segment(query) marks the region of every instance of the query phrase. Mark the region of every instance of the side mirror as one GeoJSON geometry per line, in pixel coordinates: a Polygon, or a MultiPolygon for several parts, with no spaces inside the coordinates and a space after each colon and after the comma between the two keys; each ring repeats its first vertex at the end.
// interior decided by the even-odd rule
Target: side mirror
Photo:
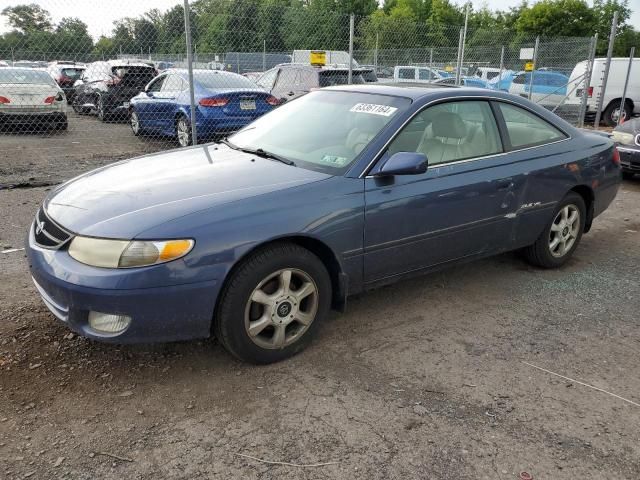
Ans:
{"type": "Polygon", "coordinates": [[[425,154],[416,152],[397,152],[390,157],[374,175],[380,177],[384,176],[403,175],[415,175],[425,173],[428,167],[428,161],[425,154]]]}

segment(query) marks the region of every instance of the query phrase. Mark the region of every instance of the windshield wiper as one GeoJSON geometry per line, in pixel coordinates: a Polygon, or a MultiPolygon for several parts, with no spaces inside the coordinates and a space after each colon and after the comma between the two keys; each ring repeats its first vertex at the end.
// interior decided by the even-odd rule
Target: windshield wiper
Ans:
{"type": "Polygon", "coordinates": [[[252,149],[240,147],[234,144],[225,137],[220,140],[219,142],[235,150],[238,150],[247,153],[256,155],[265,158],[272,159],[291,166],[295,166],[295,163],[291,160],[283,156],[273,153],[266,151],[262,148],[252,149]]]}

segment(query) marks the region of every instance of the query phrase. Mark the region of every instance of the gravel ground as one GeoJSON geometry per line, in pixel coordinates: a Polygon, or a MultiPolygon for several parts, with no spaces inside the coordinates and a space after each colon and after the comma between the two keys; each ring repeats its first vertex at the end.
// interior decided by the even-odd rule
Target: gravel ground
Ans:
{"type": "MultiPolygon", "coordinates": [[[[347,313],[331,315],[310,348],[291,360],[262,368],[236,362],[214,340],[128,347],[99,344],[70,334],[43,306],[31,284],[23,251],[0,255],[0,478],[141,479],[171,478],[314,479],[517,479],[523,471],[538,479],[636,479],[640,468],[640,406],[528,366],[532,364],[595,386],[640,404],[640,304],[638,272],[640,257],[640,181],[625,182],[613,206],[598,219],[567,266],[552,272],[529,267],[515,254],[504,255],[393,285],[350,299],[347,313]],[[242,455],[269,461],[327,465],[308,467],[267,464],[242,455]]],[[[0,246],[20,247],[27,228],[48,188],[0,189],[0,246]]],[[[77,157],[54,165],[45,157],[34,159],[29,171],[54,179],[94,165],[77,157]]],[[[2,150],[16,138],[0,138],[2,150]]]]}

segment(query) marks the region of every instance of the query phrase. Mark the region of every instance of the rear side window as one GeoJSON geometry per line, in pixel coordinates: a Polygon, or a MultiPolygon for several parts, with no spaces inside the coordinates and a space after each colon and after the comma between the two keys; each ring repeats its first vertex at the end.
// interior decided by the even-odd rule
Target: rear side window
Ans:
{"type": "Polygon", "coordinates": [[[169,91],[173,92],[176,91],[181,91],[186,89],[186,82],[184,82],[182,78],[177,75],[169,75],[162,86],[162,91],[169,91]]]}
{"type": "Polygon", "coordinates": [[[271,70],[270,70],[265,73],[258,79],[256,83],[267,90],[271,90],[274,84],[276,77],[278,73],[278,69],[276,68],[271,70]]]}
{"type": "Polygon", "coordinates": [[[498,103],[501,112],[505,122],[510,144],[512,148],[522,148],[540,145],[556,141],[567,138],[565,134],[551,124],[534,114],[522,108],[510,104],[502,103],[498,103]]]}
{"type": "Polygon", "coordinates": [[[414,80],[415,78],[415,69],[411,68],[403,68],[398,70],[398,78],[403,79],[409,79],[414,80]]]}
{"type": "Polygon", "coordinates": [[[523,74],[516,75],[513,79],[512,83],[517,84],[522,84],[529,83],[528,80],[528,73],[527,75],[523,74]]]}

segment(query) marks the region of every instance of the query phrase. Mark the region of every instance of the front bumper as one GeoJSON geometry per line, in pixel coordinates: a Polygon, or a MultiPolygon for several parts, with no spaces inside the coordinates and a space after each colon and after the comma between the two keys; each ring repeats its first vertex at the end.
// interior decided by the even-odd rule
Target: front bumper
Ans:
{"type": "Polygon", "coordinates": [[[621,168],[622,166],[623,171],[634,173],[640,173],[640,146],[617,145],[618,150],[620,154],[621,168]]]}
{"type": "Polygon", "coordinates": [[[30,231],[26,250],[34,283],[44,303],[51,312],[70,329],[80,335],[97,340],[112,343],[148,343],[205,338],[209,336],[215,303],[220,286],[219,282],[214,280],[170,286],[143,288],[125,288],[128,271],[124,270],[116,272],[121,278],[115,283],[123,284],[123,288],[113,288],[114,278],[106,279],[114,271],[81,265],[71,258],[65,250],[51,250],[42,248],[35,244],[32,227],[30,231]],[[89,311],[126,315],[132,318],[129,328],[118,334],[101,333],[91,328],[88,321],[89,311]],[[110,286],[103,288],[95,287],[102,282],[110,286]],[[72,270],[74,261],[79,270],[72,270]]]}

